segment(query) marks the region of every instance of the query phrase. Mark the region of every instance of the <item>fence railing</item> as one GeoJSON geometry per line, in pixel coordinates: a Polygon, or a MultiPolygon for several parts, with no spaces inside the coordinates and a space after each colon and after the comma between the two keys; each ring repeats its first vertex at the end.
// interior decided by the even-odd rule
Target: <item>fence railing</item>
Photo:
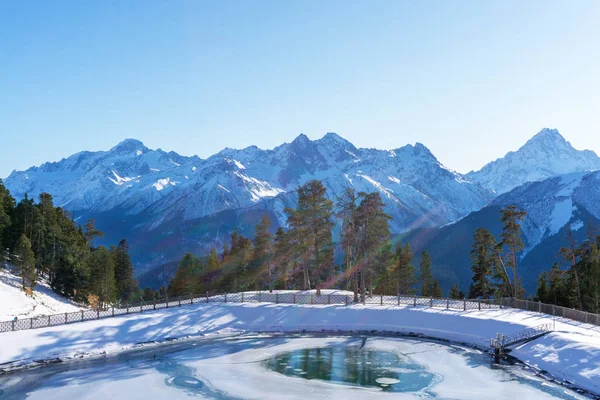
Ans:
{"type": "Polygon", "coordinates": [[[548,333],[554,329],[552,324],[544,324],[534,327],[530,328],[508,335],[502,335],[498,334],[495,338],[490,338],[490,347],[500,351],[509,346],[528,341],[548,333]]]}
{"type": "MultiPolygon", "coordinates": [[[[76,312],[47,315],[9,321],[0,321],[0,332],[15,331],[47,327],[116,316],[166,308],[178,307],[184,305],[202,303],[264,303],[287,304],[326,304],[349,305],[354,304],[353,295],[332,293],[319,296],[298,292],[239,292],[235,293],[209,294],[181,296],[173,298],[165,298],[111,306],[97,309],[84,309],[76,312]]],[[[466,311],[470,310],[479,310],[513,308],[543,313],[592,325],[600,326],[600,315],[532,301],[508,298],[494,299],[464,299],[434,298],[417,296],[369,295],[364,298],[364,304],[385,306],[396,305],[431,307],[466,311]]],[[[357,304],[363,304],[360,300],[357,304]]]]}

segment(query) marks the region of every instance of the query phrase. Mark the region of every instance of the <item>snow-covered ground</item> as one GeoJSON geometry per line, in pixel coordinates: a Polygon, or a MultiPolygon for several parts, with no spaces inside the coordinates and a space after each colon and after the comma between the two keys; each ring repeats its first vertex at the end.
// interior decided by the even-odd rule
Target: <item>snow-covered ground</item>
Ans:
{"type": "Polygon", "coordinates": [[[43,280],[39,281],[34,290],[33,297],[28,297],[21,287],[21,278],[13,274],[10,269],[0,268],[0,321],[12,320],[15,316],[20,319],[46,315],[77,311],[82,307],[74,303],[53,292],[47,283],[43,280]]]}
{"type": "MultiPolygon", "coordinates": [[[[371,331],[421,334],[482,347],[489,346],[489,338],[499,333],[506,335],[545,323],[552,323],[552,316],[513,309],[470,311],[404,306],[354,305],[296,305],[259,303],[231,304],[197,304],[81,323],[0,334],[0,364],[14,362],[12,366],[26,365],[34,360],[59,357],[64,360],[81,357],[108,354],[137,347],[141,342],[164,341],[171,338],[195,337],[230,332],[340,331],[371,331]]],[[[557,320],[555,332],[517,348],[513,354],[528,364],[545,370],[559,379],[566,380],[595,393],[600,393],[600,329],[589,329],[573,321],[557,320]]]]}

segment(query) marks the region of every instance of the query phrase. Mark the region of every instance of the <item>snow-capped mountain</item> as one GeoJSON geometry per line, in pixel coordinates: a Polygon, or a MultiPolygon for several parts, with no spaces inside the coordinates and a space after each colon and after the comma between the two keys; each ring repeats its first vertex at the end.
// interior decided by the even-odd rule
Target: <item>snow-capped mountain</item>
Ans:
{"type": "MultiPolygon", "coordinates": [[[[295,191],[298,186],[312,179],[321,179],[328,188],[329,195],[334,199],[349,185],[360,191],[379,191],[387,204],[388,210],[394,218],[394,230],[400,233],[413,225],[434,226],[449,222],[483,206],[492,198],[491,193],[445,167],[422,144],[410,145],[391,151],[358,148],[334,133],[329,133],[320,139],[312,141],[304,135],[270,150],[263,150],[253,146],[241,150],[225,149],[205,160],[195,157],[184,157],[172,152],[148,149],[139,141],[128,139],[106,152],[82,152],[55,163],[48,163],[21,172],[15,170],[4,183],[18,199],[25,195],[36,196],[43,191],[52,194],[56,204],[78,213],[91,214],[116,210],[126,215],[144,214],[143,224],[150,229],[170,220],[190,221],[223,211],[251,207],[264,200],[295,191]]],[[[283,224],[283,206],[275,213],[283,224]]]]}
{"type": "Polygon", "coordinates": [[[561,262],[557,254],[560,248],[567,245],[567,232],[570,227],[577,242],[585,241],[589,224],[600,227],[600,171],[578,172],[549,178],[542,181],[526,183],[494,199],[483,209],[473,212],[461,219],[442,227],[413,231],[405,238],[413,244],[415,252],[426,249],[431,255],[438,274],[447,288],[456,282],[469,282],[472,275],[469,255],[475,230],[481,226],[489,230],[498,238],[501,232],[500,210],[509,205],[516,205],[528,214],[521,225],[525,247],[521,255],[520,273],[523,278],[525,287],[530,293],[535,291],[537,279],[540,272],[548,269],[556,262],[561,262]]]}
{"type": "Polygon", "coordinates": [[[543,129],[515,152],[510,152],[503,157],[486,165],[480,170],[466,175],[469,179],[499,194],[504,193],[526,182],[539,181],[553,176],[582,171],[592,171],[600,169],[600,158],[591,150],[576,150],[569,142],[564,139],[556,129],[543,129]]]}
{"type": "Polygon", "coordinates": [[[44,191],[53,195],[55,204],[72,211],[106,211],[120,207],[131,213],[139,212],[167,194],[186,180],[185,171],[191,169],[202,161],[197,157],[184,157],[172,152],[148,149],[139,140],[127,139],[108,151],[90,152],[80,152],[58,162],[49,162],[25,171],[15,171],[5,180],[5,184],[17,199],[23,198],[26,194],[30,197],[36,197],[44,191]]]}

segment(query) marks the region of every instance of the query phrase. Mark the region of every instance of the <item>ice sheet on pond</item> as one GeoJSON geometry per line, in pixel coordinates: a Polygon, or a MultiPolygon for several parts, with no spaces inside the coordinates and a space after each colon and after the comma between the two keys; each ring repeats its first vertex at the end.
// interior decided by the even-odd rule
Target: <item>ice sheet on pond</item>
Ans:
{"type": "MultiPolygon", "coordinates": [[[[398,399],[434,398],[489,399],[524,398],[530,399],[579,398],[576,394],[523,373],[520,369],[503,368],[491,369],[489,357],[475,350],[433,342],[402,338],[369,338],[363,343],[363,337],[333,337],[291,336],[269,337],[259,335],[238,339],[216,340],[193,344],[172,353],[168,349],[147,351],[141,355],[122,355],[116,358],[44,368],[0,378],[1,400],[26,398],[31,399],[66,398],[89,399],[124,398],[145,400],[186,398],[190,397],[220,399],[306,399],[308,395],[312,399],[352,398],[369,399],[393,398],[398,399]],[[328,380],[318,376],[307,376],[314,364],[329,359],[321,354],[339,355],[335,362],[361,363],[360,372],[372,374],[372,383],[363,386],[328,380]],[[394,387],[403,387],[403,380],[416,371],[430,378],[417,387],[406,386],[406,391],[393,391],[394,387]],[[286,354],[303,354],[307,355],[300,362],[283,362],[286,354]],[[344,356],[359,350],[365,355],[378,354],[384,356],[365,359],[344,356]]],[[[340,375],[348,367],[332,364],[340,375]]]]}

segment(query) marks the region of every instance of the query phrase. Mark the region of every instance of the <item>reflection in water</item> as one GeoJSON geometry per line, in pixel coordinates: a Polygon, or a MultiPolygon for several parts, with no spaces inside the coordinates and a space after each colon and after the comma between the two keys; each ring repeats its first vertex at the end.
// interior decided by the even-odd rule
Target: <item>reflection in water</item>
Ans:
{"type": "Polygon", "coordinates": [[[442,378],[430,373],[422,366],[413,362],[410,358],[384,351],[373,350],[352,346],[348,347],[335,346],[331,347],[304,349],[280,354],[264,362],[267,368],[289,376],[320,380],[348,385],[378,387],[385,391],[396,392],[414,392],[426,390],[442,378]]]}

